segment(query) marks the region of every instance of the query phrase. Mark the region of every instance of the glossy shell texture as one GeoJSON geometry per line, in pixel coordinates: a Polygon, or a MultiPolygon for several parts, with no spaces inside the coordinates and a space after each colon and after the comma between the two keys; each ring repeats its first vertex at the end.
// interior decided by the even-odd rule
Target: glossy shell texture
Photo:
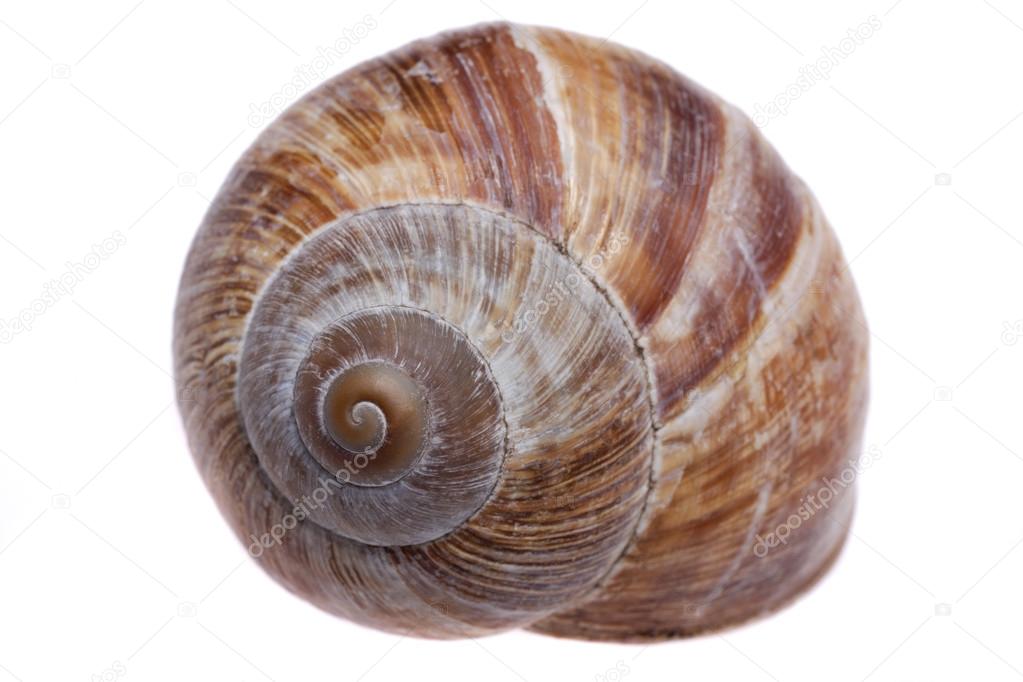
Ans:
{"type": "Polygon", "coordinates": [[[329,612],[377,628],[432,638],[474,637],[520,626],[559,636],[628,641],[686,636],[742,622],[782,607],[819,578],[841,550],[853,507],[855,487],[843,476],[858,454],[867,398],[867,336],[857,294],[832,231],[813,197],[741,112],[659,62],[613,44],[549,29],[497,24],[442,34],[357,66],[316,88],[277,119],[239,160],[210,208],[189,254],[177,301],[174,348],[180,407],[197,466],[228,522],[262,567],[286,587],[329,612]],[[806,514],[807,499],[830,482],[829,501],[806,514]],[[787,524],[784,542],[769,542],[787,524]]]}

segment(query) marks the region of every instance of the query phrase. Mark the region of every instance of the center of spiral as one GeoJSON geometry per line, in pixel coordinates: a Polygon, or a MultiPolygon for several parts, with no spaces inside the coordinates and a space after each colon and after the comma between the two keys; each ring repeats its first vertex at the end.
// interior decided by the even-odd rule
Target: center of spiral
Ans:
{"type": "MultiPolygon", "coordinates": [[[[341,481],[362,487],[386,486],[402,478],[412,470],[423,453],[430,428],[430,409],[420,377],[413,376],[397,359],[366,357],[367,339],[358,340],[344,322],[327,328],[313,343],[296,376],[293,410],[294,422],[309,454],[330,475],[341,481]]],[[[370,320],[359,317],[366,324],[369,333],[376,325],[370,320]]]]}
{"type": "MultiPolygon", "coordinates": [[[[312,324],[294,315],[293,288],[286,284],[280,305],[264,299],[262,311],[279,312],[283,319],[256,323],[258,331],[247,339],[239,397],[256,454],[276,485],[292,500],[312,499],[316,504],[309,517],[319,525],[364,544],[395,546],[421,544],[448,534],[480,509],[499,481],[507,446],[507,428],[500,391],[489,363],[463,331],[435,313],[398,304],[368,306],[315,322],[318,333],[309,334],[312,324]],[[291,321],[302,327],[293,334],[309,340],[297,346],[286,366],[277,350],[283,327],[291,321]],[[290,385],[279,378],[295,372],[290,385]],[[280,400],[266,399],[273,392],[280,400]]],[[[318,257],[334,258],[319,244],[311,250],[318,257]]],[[[325,296],[311,292],[305,300],[322,301],[325,296]]]]}
{"type": "Polygon", "coordinates": [[[406,468],[412,461],[422,445],[425,429],[425,408],[419,385],[402,370],[390,364],[376,362],[355,366],[343,372],[331,383],[323,402],[322,417],[325,430],[336,445],[352,454],[364,453],[367,457],[358,459],[366,463],[360,468],[368,474],[389,469],[396,465],[406,468]]]}

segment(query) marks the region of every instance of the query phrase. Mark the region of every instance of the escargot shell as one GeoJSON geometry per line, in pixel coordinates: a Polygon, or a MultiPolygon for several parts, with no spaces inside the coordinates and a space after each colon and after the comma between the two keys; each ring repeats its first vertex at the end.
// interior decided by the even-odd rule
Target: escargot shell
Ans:
{"type": "Polygon", "coordinates": [[[269,126],[236,164],[210,208],[188,256],[177,301],[174,348],[181,411],[198,469],[231,526],[261,566],[287,588],[331,613],[380,629],[437,638],[477,636],[517,627],[582,639],[641,640],[683,636],[731,625],[777,609],[816,581],[833,561],[846,535],[855,494],[843,473],[859,447],[866,402],[867,337],[856,292],[833,234],[813,197],[741,112],[659,62],[612,44],[554,30],[497,24],[446,33],[360,65],[314,89],[269,126]],[[832,492],[812,507],[806,501],[825,486],[832,492]]]}

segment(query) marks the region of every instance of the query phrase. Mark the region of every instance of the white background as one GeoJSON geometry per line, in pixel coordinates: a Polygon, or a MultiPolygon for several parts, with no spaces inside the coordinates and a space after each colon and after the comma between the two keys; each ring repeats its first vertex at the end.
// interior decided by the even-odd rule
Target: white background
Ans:
{"type": "Polygon", "coordinates": [[[431,3],[396,0],[273,3],[268,0],[125,1],[102,3],[3,3],[0,12],[0,321],[28,316],[32,327],[0,343],[0,680],[385,680],[389,679],[516,680],[863,680],[1016,679],[1023,676],[1020,615],[1023,604],[1023,432],[1019,429],[1023,362],[1023,169],[1022,6],[1011,1],[693,2],[625,0],[604,5],[498,0],[431,3]],[[797,604],[772,617],[724,634],[646,647],[573,642],[518,632],[472,641],[433,643],[366,630],[334,618],[292,596],[262,573],[230,533],[194,470],[175,407],[170,354],[172,307],[183,258],[204,212],[232,163],[260,130],[250,124],[250,105],[269,100],[305,65],[368,14],[377,25],[323,76],[437,31],[501,17],[607,37],[657,56],[752,114],[795,82],[804,68],[874,14],[881,27],[765,125],[765,133],[819,197],[851,261],[872,330],[872,403],[865,441],[875,463],[862,473],[854,533],[833,572],[797,604]],[[40,307],[48,282],[76,272],[73,289],[40,307]],[[95,264],[93,248],[119,233],[125,242],[95,264]]]}

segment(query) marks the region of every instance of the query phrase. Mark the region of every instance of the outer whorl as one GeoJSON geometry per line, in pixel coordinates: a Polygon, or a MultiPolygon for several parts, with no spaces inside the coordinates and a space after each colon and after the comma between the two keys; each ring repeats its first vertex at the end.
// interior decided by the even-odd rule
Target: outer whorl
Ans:
{"type": "Polygon", "coordinates": [[[176,310],[175,355],[181,409],[198,468],[231,525],[265,570],[295,592],[328,611],[374,627],[432,637],[474,636],[525,625],[555,635],[624,640],[682,636],[743,621],[779,607],[813,583],[838,554],[855,497],[845,483],[769,553],[755,551],[758,542],[804,509],[807,497],[841,474],[858,450],[866,399],[866,337],[856,293],[831,230],[812,196],[740,112],[661,64],[624,48],[549,29],[488,24],[422,41],[346,72],[308,94],[271,125],[237,163],[204,220],[185,267],[176,310]]]}

